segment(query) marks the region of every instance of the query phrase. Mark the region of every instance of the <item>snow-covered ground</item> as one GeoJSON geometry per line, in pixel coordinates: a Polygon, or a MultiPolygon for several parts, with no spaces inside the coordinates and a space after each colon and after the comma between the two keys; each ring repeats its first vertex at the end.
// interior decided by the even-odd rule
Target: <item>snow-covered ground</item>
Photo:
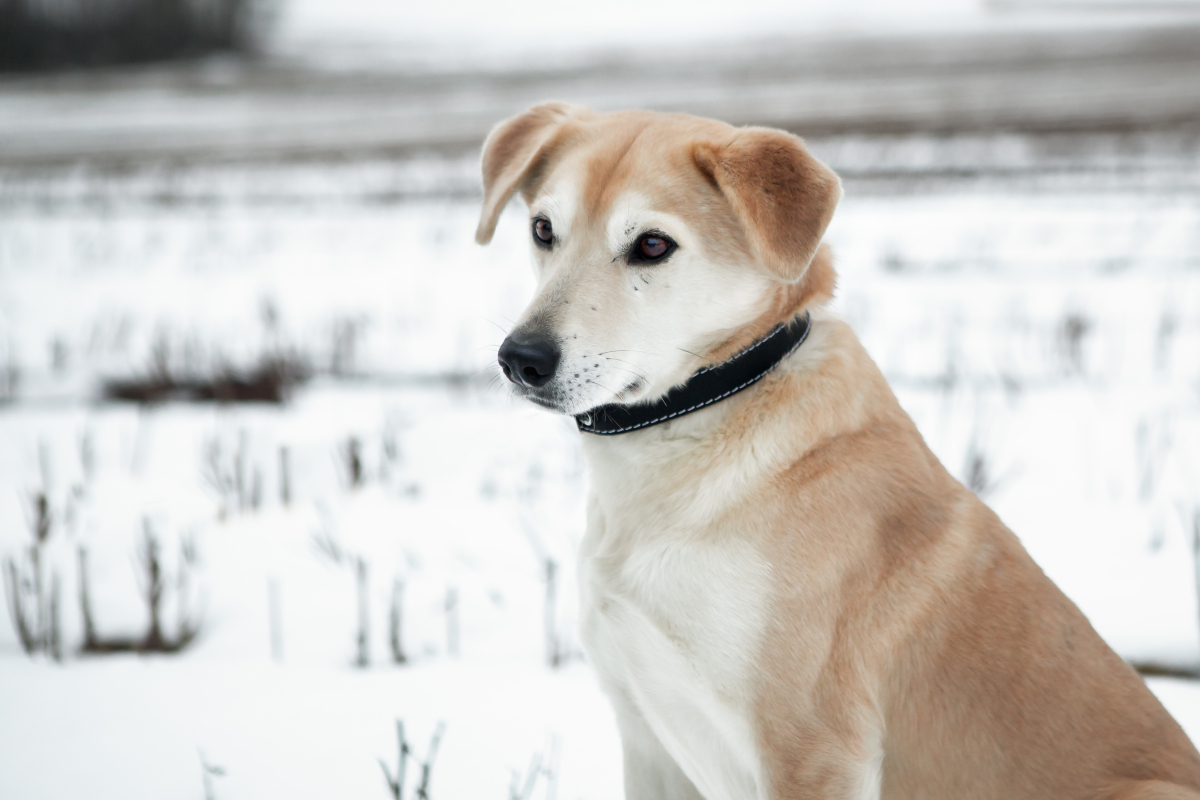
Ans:
{"type": "MultiPolygon", "coordinates": [[[[435,800],[503,799],[537,753],[557,767],[535,787],[536,800],[621,797],[620,751],[613,720],[576,641],[574,554],[583,531],[584,467],[571,423],[510,401],[495,374],[495,350],[532,289],[522,212],[510,207],[490,248],[475,246],[477,166],[462,144],[540,86],[563,87],[601,105],[700,103],[760,120],[771,103],[820,106],[827,86],[772,78],[740,88],[738,72],[715,92],[704,78],[639,87],[623,73],[552,71],[568,62],[597,64],[597,49],[693,48],[706,39],[773,36],[776,64],[799,39],[1077,26],[1081,17],[1058,3],[950,0],[711,4],[655,3],[502,4],[457,0],[430,5],[297,0],[286,6],[270,52],[323,71],[385,70],[412,79],[391,95],[328,81],[290,106],[271,69],[225,97],[215,88],[244,67],[218,60],[169,81],[153,70],[5,83],[6,127],[0,135],[0,554],[26,571],[40,492],[49,498],[49,534],[40,554],[46,593],[57,580],[64,659],[24,656],[7,618],[0,619],[0,798],[387,798],[381,757],[395,767],[399,718],[420,761],[439,721],[446,725],[429,786],[435,800]],[[281,352],[299,354],[317,374],[285,405],[133,405],[100,400],[103,380],[153,374],[206,375],[281,352]],[[181,619],[200,623],[199,637],[178,655],[83,655],[82,552],[95,634],[108,639],[146,632],[146,535],[161,551],[164,635],[175,637],[181,619]],[[548,84],[506,78],[424,85],[428,76],[517,64],[548,84]],[[346,143],[402,140],[401,132],[433,155],[400,157],[346,143]],[[405,664],[394,664],[392,610],[397,608],[405,664]],[[289,150],[291,162],[266,157],[282,141],[314,144],[289,150]],[[458,149],[425,147],[445,135],[458,149]]],[[[854,325],[937,454],[988,501],[1124,658],[1182,668],[1200,665],[1200,627],[1192,546],[1200,531],[1200,139],[1190,127],[1123,132],[987,133],[986,118],[965,133],[824,135],[809,144],[846,177],[847,195],[830,231],[841,275],[837,307],[854,325]]],[[[1196,740],[1200,740],[1200,683],[1157,678],[1149,683],[1196,740]]],[[[1023,102],[984,81],[940,89],[905,112],[920,115],[949,99],[1023,102]]],[[[864,76],[859,115],[904,96],[883,70],[864,76]]],[[[1088,14],[1090,26],[1122,25],[1130,14],[1088,14]]],[[[1120,85],[1154,94],[1137,73],[1120,85]]]]}
{"type": "MultiPolygon", "coordinates": [[[[154,798],[200,796],[200,755],[227,772],[215,780],[216,797],[385,797],[379,758],[395,761],[394,719],[402,719],[420,758],[436,722],[445,721],[446,733],[433,775],[433,795],[446,798],[504,797],[511,775],[556,737],[561,744],[559,797],[614,797],[620,792],[619,756],[610,714],[574,642],[569,560],[582,530],[582,468],[567,425],[472,392],[364,389],[327,386],[310,389],[285,409],[70,407],[9,412],[0,419],[6,506],[4,551],[14,554],[23,534],[18,503],[33,476],[23,471],[30,446],[42,448],[58,522],[47,549],[48,570],[62,579],[68,655],[62,665],[20,656],[8,629],[0,662],[0,797],[55,798],[88,795],[154,798]],[[146,628],[135,553],[146,524],[159,536],[168,575],[175,576],[181,540],[191,540],[199,552],[186,612],[204,621],[201,638],[181,656],[76,656],[71,650],[81,640],[76,549],[86,549],[95,623],[101,636],[139,633],[146,628]],[[222,499],[207,479],[206,448],[215,439],[225,443],[229,469],[242,452],[248,483],[262,487],[245,511],[235,496],[221,522],[222,499]],[[547,555],[561,564],[557,626],[565,665],[555,670],[545,665],[543,560],[547,555]],[[358,667],[355,564],[360,558],[367,566],[370,667],[358,667]],[[404,667],[392,664],[389,615],[396,580],[402,581],[404,667]],[[352,488],[341,449],[352,434],[361,440],[362,486],[352,488]],[[290,504],[280,498],[279,444],[290,449],[290,504]],[[278,596],[279,640],[272,644],[270,585],[278,596]],[[80,437],[86,437],[96,457],[86,473],[80,462],[80,437]],[[336,543],[340,562],[318,547],[317,541],[336,543]],[[456,610],[447,613],[448,592],[456,593],[456,610]]],[[[172,636],[178,601],[170,589],[164,619],[172,636]]]]}
{"type": "MultiPolygon", "coordinates": [[[[201,756],[226,774],[208,777],[216,797],[384,797],[387,791],[376,758],[395,759],[394,719],[404,720],[418,757],[439,719],[448,726],[430,784],[438,798],[503,797],[512,773],[559,741],[558,797],[619,797],[619,750],[613,722],[575,641],[573,554],[582,533],[584,470],[570,423],[512,403],[494,381],[493,352],[531,287],[520,211],[510,209],[491,248],[475,247],[469,162],[204,167],[113,176],[74,171],[7,180],[0,225],[0,346],[18,378],[12,402],[0,411],[0,554],[18,557],[31,538],[32,497],[45,488],[53,520],[43,568],[59,579],[65,662],[23,656],[11,627],[0,625],[0,797],[201,797],[201,756]],[[177,371],[246,363],[280,345],[305,353],[320,374],[286,406],[137,406],[97,402],[97,382],[106,376],[146,374],[157,357],[177,371]],[[146,629],[139,547],[147,529],[159,540],[168,583],[178,574],[182,544],[194,546],[183,611],[204,623],[199,639],[179,656],[80,656],[79,549],[87,551],[93,617],[100,636],[135,635],[146,629]],[[553,628],[566,664],[546,665],[546,557],[557,563],[553,628]],[[356,667],[359,559],[366,565],[369,667],[356,667]],[[392,664],[389,617],[396,581],[402,582],[402,641],[409,663],[392,664]],[[348,447],[357,439],[362,481],[353,485],[348,447]],[[286,447],[288,503],[284,504],[281,461],[286,447]]],[[[838,305],[858,330],[940,458],[983,493],[1049,572],[1126,658],[1185,666],[1200,660],[1191,536],[1200,495],[1200,204],[1187,176],[1070,182],[1053,176],[890,185],[853,180],[830,234],[842,273],[838,305]]],[[[1158,678],[1151,684],[1194,735],[1200,736],[1200,686],[1158,678]]],[[[817,143],[849,172],[858,142],[817,143]]],[[[169,584],[163,613],[170,636],[180,594],[169,584]]],[[[922,149],[897,141],[892,153],[922,149]]]]}

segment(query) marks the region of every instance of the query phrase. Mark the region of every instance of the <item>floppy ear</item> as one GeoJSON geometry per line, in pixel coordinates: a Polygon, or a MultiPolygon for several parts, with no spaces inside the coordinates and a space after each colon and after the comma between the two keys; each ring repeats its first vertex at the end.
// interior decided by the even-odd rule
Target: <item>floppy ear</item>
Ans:
{"type": "Polygon", "coordinates": [[[758,128],[739,129],[732,141],[722,145],[698,143],[693,152],[695,162],[725,196],[741,223],[755,255],[766,268],[785,282],[794,283],[802,278],[814,257],[841,195],[840,181],[832,170],[812,156],[799,138],[782,131],[758,128]]]}
{"type": "Polygon", "coordinates": [[[503,121],[493,128],[484,143],[481,162],[483,197],[483,204],[475,238],[478,244],[487,244],[492,238],[499,215],[513,194],[525,181],[543,149],[563,122],[575,114],[576,107],[560,103],[549,103],[534,107],[519,115],[503,121]]]}

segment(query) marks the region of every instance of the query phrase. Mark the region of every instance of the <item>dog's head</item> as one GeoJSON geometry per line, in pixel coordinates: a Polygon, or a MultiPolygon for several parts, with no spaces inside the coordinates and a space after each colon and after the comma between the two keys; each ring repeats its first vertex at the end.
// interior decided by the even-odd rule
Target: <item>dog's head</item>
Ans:
{"type": "Polygon", "coordinates": [[[503,207],[518,190],[527,204],[537,294],[499,349],[500,367],[522,397],[557,411],[574,415],[609,402],[632,403],[656,399],[706,364],[724,359],[809,303],[832,293],[833,273],[827,259],[816,254],[841,192],[837,175],[810,155],[799,138],[778,130],[733,127],[719,122],[682,115],[645,112],[600,113],[564,104],[546,104],[499,124],[490,134],[482,150],[483,208],[475,239],[489,243],[503,207]]]}

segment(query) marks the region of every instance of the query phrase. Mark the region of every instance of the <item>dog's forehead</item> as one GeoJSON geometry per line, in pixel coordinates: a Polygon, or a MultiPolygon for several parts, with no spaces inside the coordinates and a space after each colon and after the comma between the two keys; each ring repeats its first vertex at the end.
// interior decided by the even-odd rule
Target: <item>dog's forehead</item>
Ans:
{"type": "Polygon", "coordinates": [[[583,128],[548,171],[530,206],[549,214],[557,227],[566,230],[577,222],[590,228],[600,228],[609,239],[650,216],[686,216],[680,208],[710,189],[691,156],[697,133],[670,116],[646,113],[629,119],[622,116],[583,128]]]}
{"type": "Polygon", "coordinates": [[[558,169],[546,182],[542,190],[530,203],[530,211],[536,214],[545,214],[558,230],[569,230],[573,226],[579,209],[580,195],[580,182],[573,171],[558,169]]]}
{"type": "Polygon", "coordinates": [[[686,221],[670,207],[655,201],[638,189],[630,189],[617,194],[604,215],[602,232],[611,250],[620,250],[639,234],[650,228],[666,230],[675,237],[688,236],[689,227],[686,221]]]}

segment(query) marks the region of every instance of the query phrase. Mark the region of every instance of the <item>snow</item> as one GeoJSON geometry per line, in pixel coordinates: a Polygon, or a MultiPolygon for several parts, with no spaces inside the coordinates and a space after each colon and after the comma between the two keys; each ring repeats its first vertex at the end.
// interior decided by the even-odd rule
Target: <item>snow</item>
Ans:
{"type": "MultiPolygon", "coordinates": [[[[417,390],[380,391],[327,386],[311,389],[289,407],[240,410],[177,406],[139,412],[119,405],[4,414],[0,423],[7,492],[5,551],[21,540],[20,456],[48,452],[54,488],[79,484],[72,516],[47,552],[71,599],[77,586],[74,546],[87,547],[96,623],[102,635],[135,634],[145,625],[132,554],[145,517],[159,530],[168,559],[180,536],[195,536],[200,553],[202,637],[183,657],[153,656],[68,657],[62,666],[20,656],[8,629],[0,662],[0,797],[64,797],[87,792],[149,798],[195,795],[199,787],[199,752],[228,773],[217,780],[218,797],[260,797],[284,792],[295,797],[374,796],[384,789],[376,757],[395,757],[394,719],[403,719],[419,755],[438,720],[448,727],[432,781],[438,797],[502,797],[511,776],[555,736],[562,742],[560,797],[608,797],[620,792],[619,750],[611,714],[574,641],[573,585],[560,578],[559,628],[569,660],[556,670],[543,663],[543,571],[529,536],[566,567],[582,530],[582,471],[568,426],[529,409],[514,409],[504,400],[417,390]],[[198,474],[205,437],[226,434],[233,448],[245,436],[249,468],[271,474],[257,511],[232,510],[224,522],[198,474]],[[316,536],[327,535],[369,566],[372,666],[354,668],[355,584],[351,568],[318,554],[316,536]],[[387,614],[394,578],[404,580],[404,642],[410,662],[401,668],[390,663],[387,614]],[[362,436],[366,484],[350,489],[337,462],[339,436],[362,436]],[[282,505],[274,459],[278,441],[288,442],[295,467],[290,506],[282,505]],[[271,580],[278,586],[282,612],[282,660],[271,655],[267,597],[271,580]],[[444,602],[449,586],[459,595],[459,654],[449,653],[444,602]],[[73,452],[82,430],[90,431],[97,456],[94,478],[86,479],[73,452]],[[382,437],[399,428],[402,454],[390,462],[383,454],[382,437]],[[72,768],[54,771],[46,756],[66,753],[72,768]]],[[[78,642],[82,624],[69,599],[63,627],[70,642],[78,642]]]]}
{"type": "Polygon", "coordinates": [[[5,670],[5,681],[18,682],[24,690],[4,700],[5,723],[0,728],[5,767],[0,786],[6,797],[53,798],[90,795],[167,798],[200,796],[200,755],[227,773],[214,781],[219,798],[298,797],[386,797],[378,757],[395,764],[397,744],[393,718],[402,716],[418,758],[423,758],[432,730],[440,719],[447,727],[431,777],[431,797],[504,797],[513,770],[523,771],[533,753],[547,751],[546,730],[553,729],[563,740],[559,797],[620,797],[620,755],[610,711],[585,666],[574,666],[555,673],[484,664],[421,665],[408,669],[400,681],[392,671],[349,672],[319,667],[279,667],[266,663],[192,659],[172,661],[123,657],[96,663],[85,662],[54,669],[22,659],[5,670]],[[63,762],[47,763],[47,751],[62,753],[63,762]]]}
{"type": "MultiPolygon", "coordinates": [[[[203,796],[201,759],[225,772],[209,776],[215,798],[387,796],[378,760],[396,758],[395,720],[402,719],[420,759],[439,720],[447,727],[430,786],[436,800],[504,798],[512,775],[559,742],[558,799],[620,797],[620,748],[612,716],[576,641],[574,555],[583,531],[585,469],[571,422],[510,401],[497,378],[493,354],[532,290],[522,212],[508,208],[490,248],[475,246],[476,159],[447,156],[329,161],[149,163],[118,170],[71,167],[0,170],[0,558],[21,556],[29,544],[33,493],[47,491],[54,525],[43,558],[61,585],[64,661],[23,655],[11,626],[0,621],[0,798],[120,797],[132,800],[203,796]],[[157,361],[180,373],[247,365],[281,347],[305,354],[318,375],[285,406],[131,405],[100,400],[103,379],[146,375],[157,361]],[[179,655],[82,656],[79,550],[86,550],[93,613],[101,636],[138,636],[147,622],[137,550],[147,529],[159,539],[169,583],[163,619],[170,637],[181,614],[202,620],[201,637],[179,655]],[[366,565],[369,666],[356,666],[358,603],[355,563],[366,565]],[[546,661],[546,557],[557,565],[552,623],[565,664],[546,661]],[[388,617],[397,580],[403,584],[403,666],[392,663],[388,617]],[[175,591],[187,543],[198,553],[185,592],[175,591]],[[281,653],[272,652],[271,586],[278,592],[281,653]],[[364,478],[354,486],[346,453],[357,440],[364,478]],[[242,496],[213,477],[234,475],[241,460],[242,496]]],[[[1200,664],[1200,624],[1192,548],[1200,489],[1200,152],[1187,131],[1129,134],[830,135],[809,144],[846,177],[846,197],[829,233],[840,273],[837,309],[852,323],[936,453],[986,499],[1123,657],[1179,667],[1200,664]]],[[[376,0],[330,5],[300,0],[289,6],[276,48],[299,58],[431,59],[449,70],[457,58],[523,57],[545,39],[570,57],[581,42],[618,44],[667,30],[682,44],[751,29],[780,35],[893,32],[907,20],[925,30],[1023,24],[965,0],[921,0],[926,16],[876,0],[831,5],[750,0],[731,21],[724,7],[676,3],[537,6],[460,0],[398,11],[376,0]]],[[[1194,738],[1200,735],[1200,683],[1157,678],[1148,682],[1194,738]]],[[[191,137],[204,104],[172,96],[193,115],[177,135],[191,137]]]]}

